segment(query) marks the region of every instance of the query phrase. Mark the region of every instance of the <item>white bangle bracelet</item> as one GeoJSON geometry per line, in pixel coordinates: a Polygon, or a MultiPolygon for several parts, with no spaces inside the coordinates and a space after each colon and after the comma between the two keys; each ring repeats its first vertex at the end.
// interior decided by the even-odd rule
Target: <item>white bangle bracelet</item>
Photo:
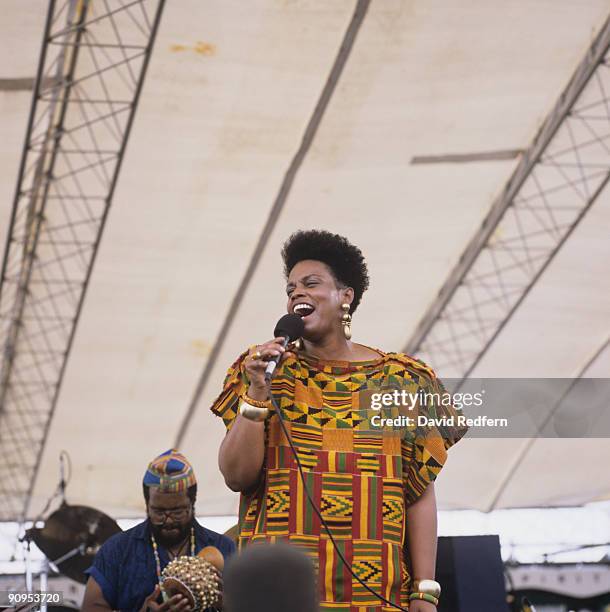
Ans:
{"type": "Polygon", "coordinates": [[[250,404],[244,400],[242,400],[239,407],[239,413],[244,417],[252,421],[259,422],[266,420],[271,414],[268,408],[261,408],[254,406],[250,404]]]}
{"type": "Polygon", "coordinates": [[[441,587],[440,583],[434,580],[430,579],[422,579],[413,581],[412,590],[434,596],[435,598],[439,598],[441,593],[441,587]]]}

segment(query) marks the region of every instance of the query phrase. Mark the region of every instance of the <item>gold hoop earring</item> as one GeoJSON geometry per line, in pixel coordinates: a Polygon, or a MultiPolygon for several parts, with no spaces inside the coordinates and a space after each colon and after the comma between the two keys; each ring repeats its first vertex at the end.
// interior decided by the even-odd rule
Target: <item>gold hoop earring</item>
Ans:
{"type": "Polygon", "coordinates": [[[349,314],[350,308],[350,304],[345,303],[340,306],[344,311],[341,318],[342,322],[343,330],[344,335],[347,340],[350,340],[352,335],[351,330],[351,322],[352,318],[350,312],[349,314]]]}

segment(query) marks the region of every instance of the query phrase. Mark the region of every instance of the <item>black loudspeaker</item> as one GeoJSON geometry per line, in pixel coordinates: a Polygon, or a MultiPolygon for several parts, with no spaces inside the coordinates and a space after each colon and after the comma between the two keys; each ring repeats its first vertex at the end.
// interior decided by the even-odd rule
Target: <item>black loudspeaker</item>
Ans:
{"type": "Polygon", "coordinates": [[[499,538],[496,534],[484,536],[471,536],[439,537],[438,542],[436,577],[442,588],[438,612],[507,612],[509,608],[507,603],[499,538]]]}

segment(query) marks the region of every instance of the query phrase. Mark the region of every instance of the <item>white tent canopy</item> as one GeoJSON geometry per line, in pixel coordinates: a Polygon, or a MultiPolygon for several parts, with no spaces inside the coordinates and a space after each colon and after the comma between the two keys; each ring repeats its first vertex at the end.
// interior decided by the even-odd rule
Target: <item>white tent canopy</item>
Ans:
{"type": "MultiPolygon", "coordinates": [[[[123,518],[142,512],[140,480],[148,460],[173,445],[202,372],[245,273],[287,171],[301,143],[352,16],[355,2],[183,0],[166,5],[128,148],[33,491],[30,514],[37,514],[57,484],[59,451],[69,452],[74,467],[67,498],[123,518]]],[[[181,447],[195,466],[200,484],[199,513],[219,515],[236,513],[237,497],[226,488],[217,468],[217,451],[225,428],[207,409],[220,390],[226,369],[246,346],[268,339],[285,305],[279,248],[295,229],[318,227],[341,233],[363,249],[369,266],[372,284],[353,320],[354,340],[388,350],[402,349],[516,166],[517,160],[413,166],[413,157],[526,149],[606,18],[610,8],[606,0],[466,1],[372,1],[340,78],[227,333],[181,447]]],[[[477,366],[475,376],[530,377],[578,376],[608,335],[610,240],[610,204],[607,191],[600,196],[477,366]]],[[[610,463],[610,447],[605,440],[507,440],[466,440],[454,448],[436,486],[441,508],[479,509],[578,504],[610,497],[610,475],[588,467],[610,463]]],[[[8,0],[2,5],[0,79],[33,77],[37,63],[46,3],[37,0],[24,12],[21,1],[8,0]]],[[[5,239],[32,91],[1,91],[0,241],[5,239]]],[[[604,352],[586,374],[608,376],[610,351],[604,352]]]]}

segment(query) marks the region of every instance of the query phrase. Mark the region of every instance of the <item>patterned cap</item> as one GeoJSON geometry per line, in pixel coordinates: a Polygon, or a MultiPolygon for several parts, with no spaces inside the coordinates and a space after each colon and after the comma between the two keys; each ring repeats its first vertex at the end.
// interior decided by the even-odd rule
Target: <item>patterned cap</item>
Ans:
{"type": "Polygon", "coordinates": [[[143,484],[147,486],[158,488],[160,492],[171,493],[175,493],[185,491],[191,486],[196,484],[196,479],[192,466],[183,455],[174,449],[170,449],[155,458],[148,466],[143,479],[143,484]]]}

